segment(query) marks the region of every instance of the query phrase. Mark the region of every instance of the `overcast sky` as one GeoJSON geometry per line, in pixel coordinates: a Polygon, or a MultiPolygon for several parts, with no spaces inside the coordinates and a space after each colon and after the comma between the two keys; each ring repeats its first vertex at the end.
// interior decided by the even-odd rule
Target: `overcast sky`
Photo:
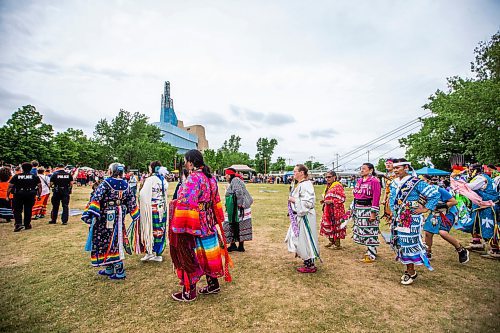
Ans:
{"type": "MultiPolygon", "coordinates": [[[[58,132],[70,127],[80,128],[90,135],[99,118],[114,118],[120,108],[147,114],[152,122],[159,121],[161,96],[164,81],[170,81],[176,114],[186,125],[200,124],[205,126],[210,147],[217,149],[232,133],[242,137],[242,150],[254,155],[258,137],[275,137],[279,142],[274,155],[290,159],[293,164],[303,162],[313,156],[314,160],[330,164],[336,153],[342,154],[424,114],[422,107],[435,89],[446,89],[446,76],[469,76],[473,50],[479,41],[488,40],[500,27],[500,1],[447,1],[425,0],[403,1],[233,1],[10,1],[0,0],[0,124],[4,123],[16,109],[31,103],[58,132]]],[[[369,153],[371,160],[396,147],[398,142],[394,140],[369,153]]],[[[366,155],[349,163],[352,168],[367,159],[366,155]]],[[[397,149],[387,154],[393,156],[405,154],[403,150],[397,149]]]]}

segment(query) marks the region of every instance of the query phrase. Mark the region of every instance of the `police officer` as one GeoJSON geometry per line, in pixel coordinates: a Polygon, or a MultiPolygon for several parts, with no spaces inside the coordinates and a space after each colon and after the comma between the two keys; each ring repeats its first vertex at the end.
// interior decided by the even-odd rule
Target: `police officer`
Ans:
{"type": "Polygon", "coordinates": [[[9,182],[10,183],[7,192],[7,201],[11,192],[13,195],[13,210],[15,221],[15,227],[14,232],[20,232],[23,228],[23,210],[24,212],[24,229],[28,230],[32,228],[31,221],[31,214],[35,201],[36,196],[40,197],[42,189],[40,179],[38,176],[31,173],[32,167],[32,163],[26,162],[21,165],[22,173],[14,175],[9,182]]]}
{"type": "Polygon", "coordinates": [[[52,205],[51,220],[48,224],[56,224],[59,208],[59,207],[62,202],[62,208],[63,210],[61,219],[63,225],[67,225],[68,220],[69,216],[69,206],[70,196],[73,184],[73,179],[72,175],[64,170],[64,165],[59,164],[56,171],[52,175],[50,179],[50,184],[53,189],[53,195],[51,201],[52,205]]]}

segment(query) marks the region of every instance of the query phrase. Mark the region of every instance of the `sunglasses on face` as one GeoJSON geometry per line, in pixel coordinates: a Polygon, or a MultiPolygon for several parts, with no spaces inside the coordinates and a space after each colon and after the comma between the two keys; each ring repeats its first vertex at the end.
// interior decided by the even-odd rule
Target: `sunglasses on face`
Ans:
{"type": "Polygon", "coordinates": [[[325,176],[325,178],[333,178],[333,176],[325,176]]]}

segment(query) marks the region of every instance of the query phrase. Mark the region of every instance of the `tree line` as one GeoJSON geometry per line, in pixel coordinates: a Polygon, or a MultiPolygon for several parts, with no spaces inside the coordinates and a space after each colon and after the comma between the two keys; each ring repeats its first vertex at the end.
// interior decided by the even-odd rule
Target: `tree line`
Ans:
{"type": "MultiPolygon", "coordinates": [[[[105,119],[99,120],[94,129],[93,136],[89,137],[81,129],[69,128],[63,132],[54,133],[53,125],[43,122],[43,116],[31,105],[26,105],[14,112],[4,126],[0,127],[0,163],[5,164],[18,164],[25,161],[38,160],[41,165],[50,166],[60,163],[74,165],[87,166],[97,169],[104,169],[111,163],[117,161],[132,169],[147,170],[147,165],[153,160],[159,160],[170,170],[178,169],[183,162],[183,155],[178,153],[177,149],[171,145],[162,141],[162,135],[160,129],[154,125],[150,124],[147,116],[138,112],[134,113],[121,109],[116,117],[109,121],[105,119]]],[[[259,138],[257,142],[257,155],[252,159],[248,153],[240,151],[241,145],[241,137],[232,134],[218,150],[208,149],[204,151],[205,162],[216,172],[222,173],[224,168],[234,164],[245,164],[256,169],[260,173],[275,171],[291,170],[294,166],[287,166],[283,157],[278,157],[275,163],[271,162],[275,148],[278,144],[277,139],[259,138]]]]}
{"type": "Polygon", "coordinates": [[[117,161],[132,169],[146,170],[148,162],[155,160],[159,160],[171,170],[177,157],[177,149],[169,144],[161,141],[161,132],[157,127],[148,123],[148,119],[145,115],[138,113],[131,113],[125,110],[121,109],[116,117],[110,121],[102,119],[96,124],[93,137],[89,137],[80,129],[69,128],[63,132],[54,133],[53,126],[43,122],[43,115],[38,112],[34,106],[26,105],[14,112],[4,126],[0,127],[0,161],[6,164],[18,164],[25,161],[38,160],[41,165],[52,166],[59,163],[92,167],[96,169],[104,169],[111,163],[117,161]]]}

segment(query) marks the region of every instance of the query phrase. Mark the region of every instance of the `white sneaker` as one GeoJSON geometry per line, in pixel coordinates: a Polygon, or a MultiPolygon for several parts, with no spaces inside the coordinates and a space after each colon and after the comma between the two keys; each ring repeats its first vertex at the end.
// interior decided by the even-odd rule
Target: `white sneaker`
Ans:
{"type": "Polygon", "coordinates": [[[401,284],[405,285],[409,285],[412,284],[417,277],[418,275],[416,271],[414,275],[410,275],[409,273],[405,272],[406,273],[402,276],[401,283],[401,284]]]}
{"type": "Polygon", "coordinates": [[[161,256],[152,256],[154,257],[150,258],[150,261],[162,262],[163,261],[163,257],[161,256]]]}
{"type": "Polygon", "coordinates": [[[466,249],[474,251],[484,251],[485,249],[485,244],[483,243],[474,243],[470,242],[468,247],[466,247],[466,249]]]}
{"type": "Polygon", "coordinates": [[[153,257],[154,259],[155,255],[153,254],[147,254],[142,258],[139,260],[143,261],[147,261],[152,260],[153,257]]]}

